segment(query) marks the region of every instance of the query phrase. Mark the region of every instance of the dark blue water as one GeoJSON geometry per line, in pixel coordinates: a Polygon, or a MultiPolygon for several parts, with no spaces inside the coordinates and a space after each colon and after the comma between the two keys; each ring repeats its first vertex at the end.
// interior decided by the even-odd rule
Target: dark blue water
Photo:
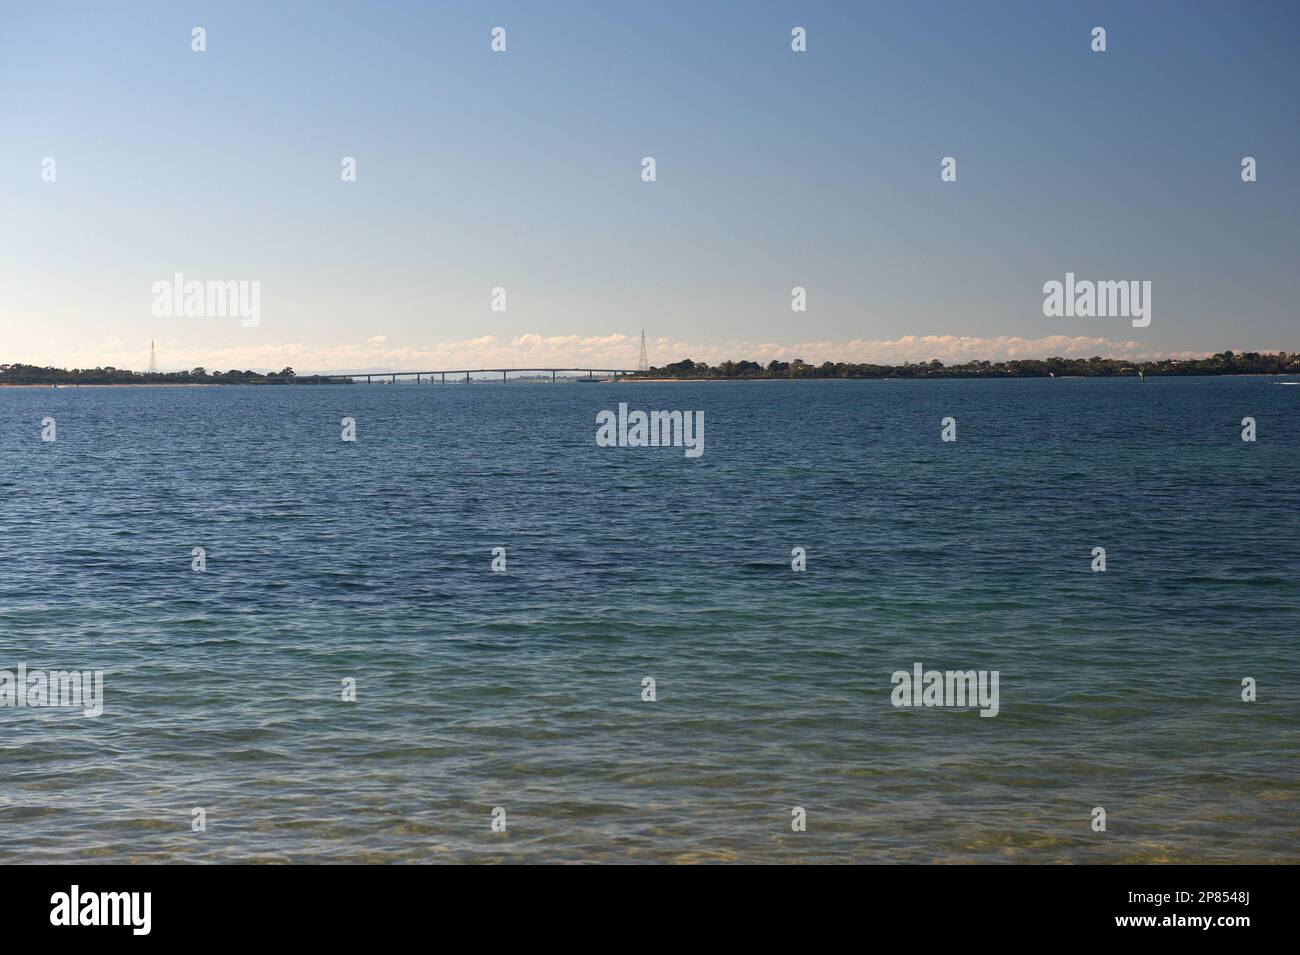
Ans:
{"type": "Polygon", "coordinates": [[[1297,861],[1300,857],[1300,660],[1300,390],[1267,377],[1212,379],[706,383],[0,390],[0,667],[105,670],[105,711],[0,707],[0,861],[1297,861]],[[618,406],[705,411],[707,450],[597,448],[595,414],[618,406]],[[927,668],[1000,671],[1000,711],[892,707],[890,674],[920,660],[927,668]],[[940,442],[942,417],[958,419],[958,442],[940,442]],[[340,441],[341,417],[356,418],[357,442],[340,441]],[[1258,702],[1241,701],[1242,678],[1258,680],[1258,702]],[[791,571],[792,547],[807,548],[807,571],[791,571]],[[1107,572],[1090,570],[1094,546],[1107,548],[1107,572]],[[790,831],[794,806],[807,809],[807,832],[790,831]],[[1257,419],[1258,441],[1240,440],[1245,415],[1257,419]],[[191,571],[192,548],[206,548],[207,572],[191,571]],[[57,420],[57,441],[41,441],[42,417],[57,420]],[[506,547],[506,572],[492,572],[492,548],[506,547]],[[493,807],[506,810],[507,832],[491,832],[493,807]],[[1107,831],[1091,831],[1092,808],[1105,807],[1107,831]],[[357,702],[341,701],[342,679],[356,679],[357,702]],[[657,701],[642,702],[642,678],[655,678],[657,701]],[[193,808],[206,809],[207,831],[191,831],[193,808]]]}

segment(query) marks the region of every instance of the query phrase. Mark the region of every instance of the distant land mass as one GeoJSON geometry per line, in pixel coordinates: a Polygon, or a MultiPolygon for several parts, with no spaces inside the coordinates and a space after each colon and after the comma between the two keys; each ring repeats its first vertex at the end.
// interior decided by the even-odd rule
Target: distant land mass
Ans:
{"type": "MultiPolygon", "coordinates": [[[[790,362],[773,360],[764,365],[750,360],[728,361],[713,365],[688,359],[621,376],[619,380],[903,379],[1087,377],[1264,375],[1300,374],[1300,353],[1261,354],[1224,352],[1206,358],[1139,362],[1101,357],[1024,359],[995,362],[977,360],[948,366],[937,360],[896,365],[862,363],[824,362],[816,366],[796,358],[790,362]]],[[[0,386],[81,385],[225,385],[353,384],[351,376],[331,375],[297,375],[291,367],[268,373],[235,370],[210,372],[201,367],[183,372],[141,372],[109,367],[71,370],[22,364],[0,364],[0,386]]]]}
{"type": "Polygon", "coordinates": [[[352,384],[351,378],[339,376],[298,376],[290,366],[278,372],[263,373],[233,369],[226,372],[209,372],[200,366],[189,371],[167,372],[140,372],[110,367],[87,369],[63,369],[22,364],[2,364],[0,368],[0,386],[55,385],[184,385],[255,384],[259,385],[310,384],[352,384]]]}
{"type": "Polygon", "coordinates": [[[753,361],[726,361],[714,366],[688,359],[638,373],[632,377],[667,379],[881,379],[1085,377],[1161,376],[1186,376],[1268,374],[1300,374],[1300,353],[1261,354],[1252,352],[1240,354],[1226,351],[1207,358],[1179,360],[1171,359],[1139,362],[1098,357],[1072,358],[1021,359],[997,362],[975,360],[961,364],[945,365],[938,360],[897,365],[831,362],[814,365],[795,359],[789,362],[772,360],[765,366],[753,361]]]}

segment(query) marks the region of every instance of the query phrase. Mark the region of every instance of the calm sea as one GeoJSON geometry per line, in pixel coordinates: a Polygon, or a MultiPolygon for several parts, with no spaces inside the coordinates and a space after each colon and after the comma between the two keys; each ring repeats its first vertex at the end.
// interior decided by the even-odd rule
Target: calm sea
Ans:
{"type": "Polygon", "coordinates": [[[582,384],[0,390],[0,668],[104,670],[104,711],[0,707],[0,861],[756,861],[971,862],[1300,861],[1300,389],[1271,378],[1210,379],[582,384]],[[707,450],[597,448],[595,415],[618,407],[704,411],[707,450]],[[928,668],[1000,671],[1000,711],[892,707],[891,673],[928,668]],[[958,441],[939,441],[944,416],[957,418],[958,441]],[[342,417],[356,418],[356,443],[340,441],[342,417]],[[1258,441],[1241,441],[1242,417],[1256,418],[1258,441]],[[791,571],[791,548],[806,548],[807,570],[791,571]],[[807,832],[791,831],[792,808],[806,809],[807,832]],[[1245,677],[1257,680],[1258,702],[1241,701],[1245,677]],[[1106,809],[1107,831],[1091,830],[1093,807],[1106,809]],[[1107,571],[1090,570],[1096,546],[1106,548],[1107,571]],[[40,440],[45,416],[56,419],[57,440],[40,440]],[[206,549],[206,572],[192,571],[193,548],[206,549]],[[492,572],[495,547],[506,548],[506,572],[492,572]],[[205,809],[206,831],[192,832],[193,809],[205,809]],[[495,807],[505,810],[506,832],[491,831],[495,807]],[[347,678],[356,680],[356,702],[340,699],[347,678]]]}

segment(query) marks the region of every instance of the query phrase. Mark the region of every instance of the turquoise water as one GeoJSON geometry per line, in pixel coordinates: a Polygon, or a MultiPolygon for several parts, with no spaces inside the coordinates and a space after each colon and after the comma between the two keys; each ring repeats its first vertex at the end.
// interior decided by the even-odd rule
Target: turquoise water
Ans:
{"type": "Polygon", "coordinates": [[[1240,862],[1300,860],[1300,659],[1300,390],[1267,377],[1210,379],[709,383],[0,390],[0,665],[105,670],[105,712],[0,707],[0,861],[491,861],[1240,862]],[[706,454],[694,461],[677,449],[597,448],[595,414],[618,406],[705,411],[706,454]],[[890,674],[920,661],[928,668],[999,670],[1000,712],[892,707],[890,674]],[[958,442],[940,442],[940,418],[957,418],[958,442]],[[1242,677],[1258,680],[1258,703],[1240,701],[1242,677]],[[356,418],[357,442],[340,442],[341,417],[356,418]],[[1090,571],[1092,547],[1107,548],[1107,572],[1090,571]],[[807,809],[807,832],[790,831],[793,806],[807,809]],[[1239,438],[1245,415],[1259,422],[1255,444],[1239,438]],[[790,570],[792,547],[807,548],[807,571],[790,570]],[[1106,808],[1107,832],[1090,830],[1092,807],[1106,808]],[[57,441],[40,441],[42,417],[56,418],[57,441]],[[490,831],[493,807],[506,810],[507,832],[490,831]],[[192,808],[206,809],[207,831],[191,832],[192,808]],[[493,547],[506,547],[506,572],[491,571],[493,547]],[[345,677],[357,680],[357,702],[339,699],[345,677]],[[196,546],[207,549],[207,572],[190,570],[196,546]],[[657,701],[641,701],[643,677],[656,679],[657,701]]]}

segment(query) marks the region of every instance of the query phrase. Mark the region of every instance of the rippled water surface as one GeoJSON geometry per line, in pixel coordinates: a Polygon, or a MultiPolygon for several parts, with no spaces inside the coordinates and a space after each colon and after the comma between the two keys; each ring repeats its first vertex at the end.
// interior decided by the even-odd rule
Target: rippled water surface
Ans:
{"type": "Polygon", "coordinates": [[[1300,390],[1267,377],[1218,379],[577,384],[0,390],[0,667],[105,670],[105,713],[0,707],[0,861],[943,861],[947,862],[1300,861],[1300,656],[1300,390]],[[599,449],[594,415],[623,401],[633,408],[704,410],[707,453],[693,461],[676,449],[599,449]],[[920,660],[927,668],[999,670],[1000,715],[981,719],[973,709],[894,709],[889,675],[920,660]],[[956,417],[959,441],[940,443],[940,418],[956,417]],[[357,443],[340,442],[341,417],[357,419],[357,443]],[[1258,680],[1259,702],[1241,702],[1242,678],[1258,680]],[[1090,571],[1092,547],[1107,548],[1107,572],[1090,571]],[[1107,832],[1090,831],[1092,807],[1107,809],[1107,832]],[[791,832],[793,806],[807,809],[808,831],[791,832]],[[491,572],[492,548],[506,547],[507,572],[491,572]],[[1240,440],[1245,415],[1258,421],[1258,442],[1240,440]],[[42,417],[56,418],[57,441],[40,441],[42,417]],[[792,547],[807,548],[807,571],[791,571],[792,547]],[[207,810],[207,832],[191,833],[192,808],[207,810]],[[489,831],[496,806],[506,809],[508,832],[489,831]],[[206,548],[207,572],[191,571],[192,548],[206,548]],[[345,677],[357,680],[357,703],[339,699],[345,677]],[[657,702],[640,700],[645,676],[657,680],[657,702]]]}

